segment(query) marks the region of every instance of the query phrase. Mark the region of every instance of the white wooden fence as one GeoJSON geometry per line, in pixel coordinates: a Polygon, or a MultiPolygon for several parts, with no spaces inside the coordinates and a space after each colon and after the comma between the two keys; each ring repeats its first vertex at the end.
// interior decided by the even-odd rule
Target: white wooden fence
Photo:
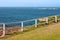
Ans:
{"type": "MultiPolygon", "coordinates": [[[[24,22],[31,21],[35,20],[35,27],[37,27],[38,23],[37,24],[38,20],[39,19],[40,19],[39,17],[38,19],[34,19],[25,21],[19,22],[10,22],[13,23],[21,23],[21,31],[25,30],[24,29],[24,22]]],[[[3,25],[3,33],[1,37],[4,37],[5,35],[5,26],[6,28],[5,24],[10,24],[8,23],[0,23],[1,24],[3,25]]],[[[46,18],[46,22],[48,25],[48,18],[50,17],[43,17],[46,18]]],[[[56,16],[54,15],[55,19],[55,22],[57,22],[57,14],[56,16]]]]}

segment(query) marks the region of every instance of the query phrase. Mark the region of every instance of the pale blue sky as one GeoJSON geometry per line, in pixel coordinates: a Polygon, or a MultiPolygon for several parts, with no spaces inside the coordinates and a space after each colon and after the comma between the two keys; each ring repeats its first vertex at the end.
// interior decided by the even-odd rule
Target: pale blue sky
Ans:
{"type": "Polygon", "coordinates": [[[0,0],[0,7],[60,7],[60,0],[0,0]]]}

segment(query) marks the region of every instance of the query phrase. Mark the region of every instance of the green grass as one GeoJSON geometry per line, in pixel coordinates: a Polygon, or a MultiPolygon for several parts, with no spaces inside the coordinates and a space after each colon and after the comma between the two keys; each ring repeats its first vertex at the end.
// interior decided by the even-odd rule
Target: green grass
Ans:
{"type": "Polygon", "coordinates": [[[3,40],[60,40],[60,30],[59,32],[60,28],[59,24],[60,24],[60,23],[57,23],[58,24],[51,25],[47,26],[49,25],[39,28],[37,28],[33,30],[26,32],[20,33],[19,35],[19,33],[10,37],[6,38],[3,38],[3,40]],[[55,25],[56,25],[56,26],[55,27],[55,25]]]}
{"type": "Polygon", "coordinates": [[[53,18],[49,18],[49,24],[52,24],[50,25],[45,25],[45,22],[42,22],[38,23],[38,28],[35,28],[33,24],[31,27],[28,27],[28,26],[24,28],[24,32],[21,32],[12,34],[12,36],[6,38],[6,37],[1,40],[60,40],[60,30],[59,32],[60,28],[60,23],[59,23],[52,25],[53,22],[54,24],[54,16],[53,18]],[[54,26],[55,25],[57,26],[54,26]]]}

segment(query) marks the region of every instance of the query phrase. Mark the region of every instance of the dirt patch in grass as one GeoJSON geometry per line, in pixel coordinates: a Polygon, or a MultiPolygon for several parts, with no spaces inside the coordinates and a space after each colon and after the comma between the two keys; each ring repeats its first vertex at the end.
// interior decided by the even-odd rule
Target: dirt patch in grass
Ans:
{"type": "Polygon", "coordinates": [[[25,33],[16,35],[8,38],[2,39],[5,40],[60,40],[60,23],[53,23],[55,24],[51,24],[40,28],[36,28],[36,29],[25,33]]]}

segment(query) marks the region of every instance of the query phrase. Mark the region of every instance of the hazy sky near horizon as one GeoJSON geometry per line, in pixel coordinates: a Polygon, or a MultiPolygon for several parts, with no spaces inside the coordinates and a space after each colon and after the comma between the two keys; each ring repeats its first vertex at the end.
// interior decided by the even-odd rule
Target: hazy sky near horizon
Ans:
{"type": "Polygon", "coordinates": [[[60,0],[0,0],[0,7],[60,7],[60,0]]]}

